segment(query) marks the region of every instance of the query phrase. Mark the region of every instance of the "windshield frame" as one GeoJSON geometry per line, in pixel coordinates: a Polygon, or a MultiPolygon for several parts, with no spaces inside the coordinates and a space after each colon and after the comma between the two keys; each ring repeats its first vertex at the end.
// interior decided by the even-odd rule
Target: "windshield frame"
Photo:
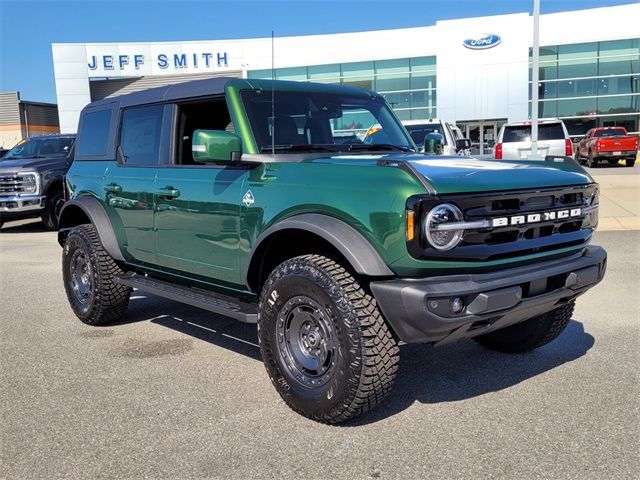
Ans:
{"type": "MultiPolygon", "coordinates": [[[[382,119],[385,124],[396,131],[397,140],[402,140],[385,151],[394,152],[403,151],[416,152],[417,148],[411,137],[384,98],[376,93],[364,91],[351,92],[349,88],[342,92],[329,92],[318,89],[317,91],[306,88],[300,90],[294,88],[276,88],[273,93],[276,97],[275,114],[278,119],[278,103],[282,104],[283,98],[279,102],[277,97],[298,95],[302,97],[308,97],[311,101],[316,100],[318,104],[324,105],[328,103],[318,101],[323,97],[329,99],[333,96],[339,101],[333,102],[339,106],[340,113],[348,110],[341,108],[348,104],[351,108],[355,102],[360,102],[367,106],[375,105],[377,109],[376,114],[371,110],[364,108],[377,122],[382,119]]],[[[247,123],[247,127],[253,138],[259,154],[271,154],[271,115],[267,115],[267,135],[256,135],[256,119],[265,120],[264,112],[256,112],[249,102],[258,95],[264,95],[271,99],[271,93],[260,89],[239,89],[239,98],[247,123]]],[[[367,145],[360,139],[352,143],[343,143],[337,142],[335,132],[344,132],[344,129],[335,129],[330,125],[332,143],[326,143],[312,142],[293,145],[286,143],[275,143],[275,154],[299,154],[304,151],[305,144],[309,146],[309,153],[317,153],[322,149],[329,153],[346,153],[352,155],[375,152],[381,154],[381,149],[373,144],[371,149],[362,148],[351,150],[351,145],[367,145]],[[287,150],[286,146],[292,146],[291,151],[287,150]]],[[[330,121],[337,117],[317,115],[321,121],[330,121]]],[[[310,110],[306,117],[307,121],[313,117],[310,110]]],[[[366,131],[371,126],[367,125],[362,130],[366,131]]],[[[285,115],[296,116],[289,112],[285,112],[285,115]]]]}
{"type": "MultiPolygon", "coordinates": [[[[35,159],[68,158],[71,152],[73,151],[75,143],[75,137],[69,136],[39,136],[35,137],[30,137],[19,142],[7,152],[4,156],[0,158],[0,162],[7,160],[22,160],[35,159]],[[64,153],[60,152],[49,154],[44,154],[44,155],[37,153],[24,156],[14,156],[14,150],[18,150],[23,149],[26,144],[32,143],[43,143],[52,141],[69,140],[68,150],[64,153]]],[[[40,152],[41,145],[36,145],[36,152],[40,152]]]]}

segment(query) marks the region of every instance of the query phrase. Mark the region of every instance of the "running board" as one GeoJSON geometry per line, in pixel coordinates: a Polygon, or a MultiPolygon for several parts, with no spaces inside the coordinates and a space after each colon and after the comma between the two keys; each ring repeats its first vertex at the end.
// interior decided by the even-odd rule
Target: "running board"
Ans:
{"type": "Polygon", "coordinates": [[[134,273],[125,273],[114,277],[114,283],[128,286],[152,294],[180,302],[238,320],[245,323],[257,323],[257,305],[253,303],[245,303],[233,297],[213,292],[185,287],[134,273]]]}

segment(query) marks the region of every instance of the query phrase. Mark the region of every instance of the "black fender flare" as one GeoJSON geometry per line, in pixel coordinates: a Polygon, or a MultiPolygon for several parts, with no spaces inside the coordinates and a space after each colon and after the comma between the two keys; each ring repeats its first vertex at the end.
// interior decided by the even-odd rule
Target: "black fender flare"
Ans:
{"type": "Polygon", "coordinates": [[[125,261],[121,251],[114,231],[110,220],[101,202],[93,196],[87,195],[83,195],[66,202],[61,211],[59,223],[58,241],[62,247],[65,239],[70,229],[79,224],[72,219],[78,218],[74,212],[79,208],[94,226],[98,234],[101,243],[103,247],[112,258],[119,261],[125,261]]]}
{"type": "Polygon", "coordinates": [[[346,259],[357,273],[369,276],[383,277],[390,277],[395,276],[370,242],[358,231],[343,221],[327,215],[310,213],[292,216],[280,221],[263,231],[257,239],[251,251],[250,258],[245,268],[244,277],[245,283],[247,283],[249,270],[255,259],[255,255],[262,243],[274,233],[282,230],[291,229],[303,230],[319,236],[335,247],[346,259]]]}

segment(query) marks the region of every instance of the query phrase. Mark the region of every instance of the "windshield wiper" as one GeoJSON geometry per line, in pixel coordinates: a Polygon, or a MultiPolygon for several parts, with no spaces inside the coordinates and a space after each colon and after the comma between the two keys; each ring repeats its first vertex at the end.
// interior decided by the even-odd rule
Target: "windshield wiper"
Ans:
{"type": "Polygon", "coordinates": [[[396,150],[405,152],[414,151],[413,148],[402,146],[395,145],[391,144],[350,144],[348,150],[364,150],[379,151],[396,150]]]}
{"type": "MultiPolygon", "coordinates": [[[[336,151],[330,148],[317,145],[307,144],[301,145],[276,145],[273,148],[274,151],[288,151],[292,152],[297,151],[315,151],[332,152],[336,151]]],[[[272,151],[272,146],[264,146],[260,148],[262,153],[266,153],[272,151]]]]}
{"type": "Polygon", "coordinates": [[[2,158],[3,160],[7,159],[8,160],[27,159],[34,159],[47,158],[47,157],[39,155],[29,155],[27,156],[12,156],[8,157],[6,156],[2,158]]]}

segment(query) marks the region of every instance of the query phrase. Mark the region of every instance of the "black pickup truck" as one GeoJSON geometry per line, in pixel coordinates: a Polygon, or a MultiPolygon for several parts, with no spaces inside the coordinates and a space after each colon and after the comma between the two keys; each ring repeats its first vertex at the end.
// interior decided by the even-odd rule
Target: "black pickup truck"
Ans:
{"type": "Polygon", "coordinates": [[[48,135],[31,137],[19,143],[0,159],[0,229],[5,221],[27,218],[40,217],[47,228],[55,230],[58,226],[58,219],[64,201],[63,190],[63,179],[73,160],[75,135],[48,135]]]}

